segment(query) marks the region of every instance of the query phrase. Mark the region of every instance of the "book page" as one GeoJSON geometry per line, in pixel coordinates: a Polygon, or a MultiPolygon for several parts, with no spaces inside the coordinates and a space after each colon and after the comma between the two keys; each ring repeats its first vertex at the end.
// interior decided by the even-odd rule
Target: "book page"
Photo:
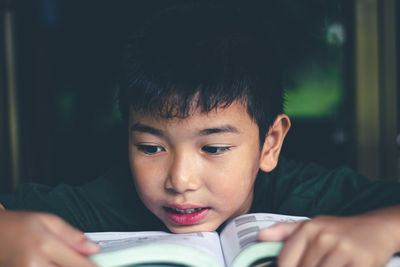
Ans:
{"type": "Polygon", "coordinates": [[[393,257],[392,257],[390,261],[384,266],[386,267],[399,267],[400,265],[400,258],[399,256],[395,256],[393,257]]]}
{"type": "Polygon", "coordinates": [[[178,245],[192,248],[207,254],[218,262],[220,266],[224,266],[224,262],[223,255],[219,240],[219,235],[215,232],[205,232],[182,234],[174,234],[163,232],[111,232],[89,233],[85,234],[88,238],[99,245],[101,249],[100,253],[110,253],[144,245],[148,245],[155,244],[159,245],[161,244],[178,245]]]}
{"type": "Polygon", "coordinates": [[[269,227],[277,223],[286,222],[293,222],[307,220],[307,217],[291,216],[274,214],[264,213],[256,213],[239,216],[230,221],[224,228],[220,235],[221,244],[226,262],[228,266],[231,265],[236,256],[244,249],[253,244],[259,243],[257,236],[260,229],[269,227]]]}

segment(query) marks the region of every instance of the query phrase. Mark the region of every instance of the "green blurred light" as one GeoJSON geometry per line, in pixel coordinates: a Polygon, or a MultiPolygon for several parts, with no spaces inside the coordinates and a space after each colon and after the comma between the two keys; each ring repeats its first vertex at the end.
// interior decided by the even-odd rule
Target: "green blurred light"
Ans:
{"type": "Polygon", "coordinates": [[[117,98],[115,98],[113,102],[113,106],[111,115],[111,119],[115,122],[119,122],[122,118],[121,114],[119,110],[119,104],[117,98]]]}
{"type": "Polygon", "coordinates": [[[116,94],[117,94],[117,90],[115,88],[114,92],[114,96],[111,100],[110,98],[106,106],[101,107],[101,108],[98,113],[97,111],[98,116],[92,121],[94,129],[99,133],[104,134],[108,134],[114,130],[117,126],[121,124],[122,118],[120,113],[119,108],[118,102],[116,94]]]}
{"type": "Polygon", "coordinates": [[[304,79],[304,77],[297,80],[295,88],[287,88],[285,112],[291,117],[296,118],[325,118],[333,116],[338,112],[343,99],[343,89],[342,80],[337,69],[333,69],[324,73],[323,69],[318,75],[310,75],[304,79]]]}
{"type": "Polygon", "coordinates": [[[344,44],[346,38],[345,33],[345,29],[343,24],[339,23],[333,23],[327,27],[326,34],[326,40],[329,45],[333,45],[340,46],[344,44]]]}
{"type": "Polygon", "coordinates": [[[76,111],[76,98],[75,94],[71,91],[62,91],[59,96],[58,99],[58,108],[59,118],[65,123],[69,125],[74,121],[74,119],[76,111]]]}

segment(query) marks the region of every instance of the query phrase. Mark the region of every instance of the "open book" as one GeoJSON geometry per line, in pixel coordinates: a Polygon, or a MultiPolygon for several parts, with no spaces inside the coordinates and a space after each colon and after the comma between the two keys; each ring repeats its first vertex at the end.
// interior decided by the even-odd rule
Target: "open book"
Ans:
{"type": "MultiPolygon", "coordinates": [[[[216,232],[202,232],[183,234],[174,234],[163,232],[114,232],[86,233],[87,237],[101,246],[100,253],[90,256],[91,260],[100,266],[106,267],[117,266],[157,266],[202,267],[206,266],[213,267],[237,267],[276,266],[276,258],[282,246],[281,242],[258,242],[257,235],[259,230],[273,225],[280,222],[293,222],[309,219],[305,217],[290,216],[264,213],[241,215],[227,223],[220,234],[216,232]]],[[[400,258],[395,258],[385,267],[400,267],[400,258]]]]}
{"type": "Polygon", "coordinates": [[[282,245],[280,242],[258,242],[257,235],[259,230],[273,225],[279,222],[291,222],[308,219],[304,217],[300,217],[261,213],[240,216],[227,223],[219,236],[217,232],[203,232],[184,234],[174,234],[163,232],[120,232],[86,233],[89,239],[99,244],[101,252],[95,255],[91,256],[91,260],[101,266],[107,267],[116,266],[203,266],[217,267],[230,266],[256,266],[261,262],[274,262],[282,245]]]}

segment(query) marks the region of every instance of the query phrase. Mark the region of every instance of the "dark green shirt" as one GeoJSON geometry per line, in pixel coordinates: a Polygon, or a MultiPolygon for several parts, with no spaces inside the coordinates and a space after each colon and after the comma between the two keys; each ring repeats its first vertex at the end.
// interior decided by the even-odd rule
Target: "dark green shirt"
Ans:
{"type": "MultiPolygon", "coordinates": [[[[255,184],[255,189],[251,212],[267,212],[311,217],[322,214],[329,215],[352,215],[392,205],[400,204],[400,184],[393,181],[384,180],[377,182],[371,182],[365,178],[348,168],[340,168],[333,170],[327,170],[315,164],[302,164],[281,158],[277,168],[270,173],[259,172],[255,184]]],[[[29,183],[20,186],[14,194],[0,195],[0,201],[7,209],[43,211],[57,214],[71,224],[85,232],[98,231],[126,231],[167,230],[163,224],[150,212],[145,208],[137,195],[129,169],[113,169],[101,177],[83,186],[60,185],[53,188],[42,185],[29,183]]]]}

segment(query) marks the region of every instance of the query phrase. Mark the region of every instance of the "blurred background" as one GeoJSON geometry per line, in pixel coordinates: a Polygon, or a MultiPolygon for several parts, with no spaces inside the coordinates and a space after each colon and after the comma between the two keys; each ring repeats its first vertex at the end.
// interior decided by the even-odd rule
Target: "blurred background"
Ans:
{"type": "MultiPolygon", "coordinates": [[[[54,0],[0,0],[0,193],[11,192],[21,182],[38,182],[51,185],[62,183],[81,184],[95,178],[114,165],[127,164],[126,136],[116,102],[116,75],[124,37],[151,13],[172,4],[186,1],[154,0],[139,1],[133,0],[95,1],[54,0]]],[[[302,161],[313,161],[330,168],[346,164],[373,179],[399,179],[399,103],[400,23],[400,3],[394,0],[269,0],[265,1],[230,1],[232,3],[274,20],[278,28],[284,68],[284,80],[287,93],[286,113],[291,117],[293,125],[283,149],[284,155],[302,161]]]]}

